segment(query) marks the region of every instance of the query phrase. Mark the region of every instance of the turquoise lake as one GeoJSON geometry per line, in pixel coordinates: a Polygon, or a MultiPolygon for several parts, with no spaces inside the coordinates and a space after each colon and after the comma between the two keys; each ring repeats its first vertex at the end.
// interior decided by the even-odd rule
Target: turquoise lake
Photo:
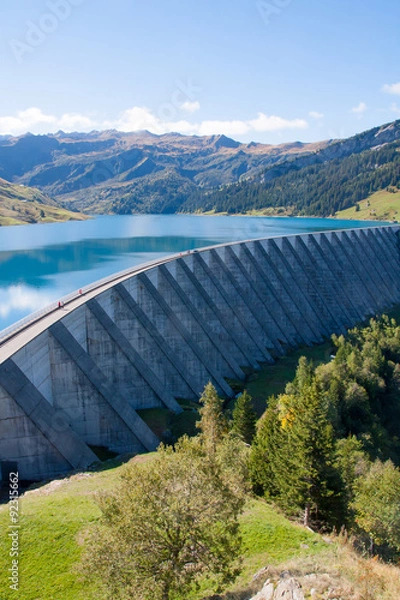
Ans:
{"type": "Polygon", "coordinates": [[[111,274],[154,259],[178,252],[225,242],[259,238],[277,235],[368,226],[366,222],[311,218],[265,217],[240,217],[180,215],[126,215],[120,216],[102,216],[87,221],[7,227],[0,227],[0,330],[72,292],[111,274]]]}

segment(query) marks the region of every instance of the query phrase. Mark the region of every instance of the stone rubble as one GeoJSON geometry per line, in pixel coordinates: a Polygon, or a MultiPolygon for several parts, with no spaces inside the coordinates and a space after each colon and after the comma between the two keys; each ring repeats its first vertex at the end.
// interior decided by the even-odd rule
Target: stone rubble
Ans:
{"type": "Polygon", "coordinates": [[[276,587],[269,579],[266,580],[261,591],[251,598],[251,600],[305,600],[305,597],[302,591],[301,586],[295,578],[291,577],[288,572],[281,573],[281,578],[276,587]]]}

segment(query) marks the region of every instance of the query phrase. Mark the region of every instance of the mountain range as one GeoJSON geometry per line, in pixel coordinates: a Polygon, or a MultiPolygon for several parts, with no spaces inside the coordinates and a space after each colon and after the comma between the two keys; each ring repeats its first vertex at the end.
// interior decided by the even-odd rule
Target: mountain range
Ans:
{"type": "MultiPolygon", "coordinates": [[[[315,195],[324,179],[322,169],[330,167],[329,176],[334,184],[334,173],[347,160],[371,152],[375,153],[372,160],[379,163],[378,156],[390,146],[393,150],[389,158],[397,171],[398,145],[400,141],[400,119],[344,140],[329,140],[313,143],[294,142],[275,146],[255,143],[243,144],[222,135],[198,137],[171,133],[158,136],[147,131],[130,133],[111,131],[69,134],[62,132],[46,135],[0,136],[0,177],[14,184],[36,187],[62,207],[89,213],[168,213],[219,209],[233,212],[266,207],[290,207],[293,213],[307,214],[307,189],[312,190],[311,214],[331,214],[335,207],[333,201],[328,201],[326,208],[316,207],[315,195]],[[290,199],[302,185],[301,199],[290,199]],[[285,188],[281,194],[277,194],[277,188],[285,188]],[[220,201],[226,197],[230,198],[229,203],[220,201]]],[[[345,175],[346,182],[353,177],[350,172],[345,175]]],[[[362,159],[358,165],[361,170],[365,167],[362,159]]],[[[397,185],[391,176],[389,185],[397,185]]],[[[340,202],[340,208],[346,208],[346,202],[340,202]]],[[[335,196],[334,185],[330,193],[335,196]]],[[[377,185],[386,185],[384,180],[377,185]]],[[[354,175],[360,179],[360,172],[354,175]]]]}

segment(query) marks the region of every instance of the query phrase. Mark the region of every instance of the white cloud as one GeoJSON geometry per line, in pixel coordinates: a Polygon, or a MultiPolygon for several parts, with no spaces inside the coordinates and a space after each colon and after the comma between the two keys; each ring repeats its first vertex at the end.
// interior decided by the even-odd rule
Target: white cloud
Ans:
{"type": "Polygon", "coordinates": [[[199,110],[200,108],[200,103],[197,101],[189,102],[191,101],[186,101],[179,107],[186,112],[191,113],[193,113],[199,110]]]}
{"type": "Polygon", "coordinates": [[[65,113],[58,121],[58,128],[64,131],[72,131],[93,130],[96,126],[96,122],[90,118],[83,115],[65,113]]]}
{"type": "Polygon", "coordinates": [[[46,115],[38,108],[33,107],[26,110],[18,112],[16,116],[10,116],[0,117],[0,133],[17,135],[34,129],[39,133],[46,131],[52,131],[57,121],[56,117],[50,115],[46,115]]]}
{"type": "Polygon", "coordinates": [[[278,116],[268,116],[260,112],[258,115],[257,119],[249,121],[248,123],[251,129],[260,132],[267,132],[278,131],[286,129],[304,129],[308,127],[308,123],[302,119],[296,119],[290,120],[284,119],[278,116]]]}
{"type": "Polygon", "coordinates": [[[33,107],[23,111],[19,111],[15,116],[10,116],[0,117],[0,134],[10,134],[17,135],[25,133],[29,131],[33,133],[42,133],[55,132],[60,129],[68,131],[84,130],[87,131],[93,129],[96,124],[93,120],[88,117],[83,115],[66,113],[59,117],[43,113],[41,109],[33,107]]]}
{"type": "MultiPolygon", "coordinates": [[[[112,129],[128,132],[132,131],[147,130],[156,134],[161,134],[169,132],[176,132],[184,134],[203,135],[223,134],[231,136],[239,136],[256,132],[276,132],[286,130],[305,130],[308,126],[307,120],[298,118],[288,119],[275,115],[269,115],[259,112],[256,118],[245,120],[206,120],[195,123],[185,119],[175,119],[173,112],[170,119],[163,117],[160,109],[160,115],[156,114],[146,107],[139,107],[135,106],[124,111],[115,119],[99,119],[76,113],[66,113],[58,117],[54,115],[47,115],[37,108],[30,108],[24,111],[20,111],[14,116],[8,116],[0,117],[0,134],[20,135],[29,131],[33,133],[53,133],[61,129],[67,132],[112,129]]],[[[187,102],[192,111],[200,105],[196,102],[187,102]]]]}
{"type": "Polygon", "coordinates": [[[310,117],[314,119],[319,120],[323,118],[324,118],[324,114],[316,111],[310,111],[309,114],[310,117]]]}
{"type": "Polygon", "coordinates": [[[148,130],[154,133],[164,133],[161,120],[154,115],[150,110],[144,107],[134,107],[124,111],[118,119],[114,121],[108,121],[103,124],[99,124],[99,129],[109,129],[114,128],[123,131],[129,131],[148,130]]]}
{"type": "Polygon", "coordinates": [[[202,122],[196,126],[196,133],[200,135],[204,135],[223,134],[228,136],[237,135],[241,135],[245,134],[249,131],[249,127],[247,121],[233,120],[229,121],[219,120],[208,120],[202,122]]]}
{"type": "Polygon", "coordinates": [[[400,82],[396,83],[390,84],[385,84],[382,88],[382,90],[383,92],[396,95],[400,95],[400,82]]]}
{"type": "Polygon", "coordinates": [[[304,129],[308,127],[308,123],[305,120],[299,119],[288,120],[278,116],[269,116],[260,112],[256,119],[246,120],[207,120],[192,126],[192,133],[199,135],[204,135],[223,134],[229,136],[239,136],[254,132],[275,132],[287,129],[304,129]]]}
{"type": "Polygon", "coordinates": [[[360,115],[364,113],[367,109],[367,107],[366,103],[362,102],[360,102],[357,106],[352,108],[351,111],[352,112],[360,115]]]}

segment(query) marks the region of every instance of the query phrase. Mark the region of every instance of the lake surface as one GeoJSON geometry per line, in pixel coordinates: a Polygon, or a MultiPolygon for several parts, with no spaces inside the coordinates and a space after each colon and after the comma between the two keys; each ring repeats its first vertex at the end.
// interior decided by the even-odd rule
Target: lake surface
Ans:
{"type": "Polygon", "coordinates": [[[70,293],[111,274],[169,254],[220,243],[286,234],[367,226],[365,221],[346,221],[313,218],[196,216],[192,215],[129,215],[125,216],[102,216],[88,221],[6,227],[0,227],[0,330],[70,293]]]}

